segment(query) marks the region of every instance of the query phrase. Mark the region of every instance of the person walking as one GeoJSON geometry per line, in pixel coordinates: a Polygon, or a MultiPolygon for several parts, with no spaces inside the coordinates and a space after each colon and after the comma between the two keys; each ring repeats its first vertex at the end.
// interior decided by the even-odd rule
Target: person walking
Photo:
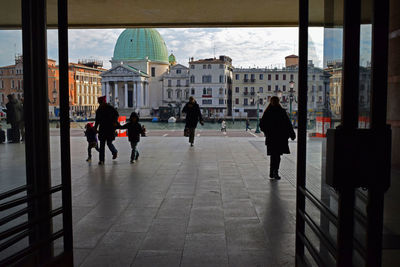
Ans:
{"type": "Polygon", "coordinates": [[[265,144],[267,147],[267,153],[270,157],[270,171],[269,178],[278,180],[282,178],[279,175],[279,167],[282,154],[289,154],[290,152],[288,144],[288,140],[290,137],[293,141],[296,137],[296,136],[291,123],[285,109],[282,108],[279,102],[279,98],[275,96],[270,98],[270,103],[266,109],[261,119],[260,124],[260,129],[264,132],[265,138],[265,144]]]}
{"type": "Polygon", "coordinates": [[[20,141],[20,126],[22,122],[23,124],[23,108],[19,100],[15,98],[15,96],[11,94],[10,94],[6,97],[8,97],[8,102],[6,105],[7,123],[11,125],[11,132],[10,136],[11,138],[10,142],[13,143],[19,143],[20,141]]]}
{"type": "Polygon", "coordinates": [[[185,133],[188,132],[189,140],[190,145],[193,146],[195,133],[195,130],[199,121],[201,125],[204,125],[204,123],[199,106],[195,100],[194,97],[190,96],[189,98],[189,102],[185,105],[182,111],[182,112],[186,114],[185,133]]]}
{"type": "Polygon", "coordinates": [[[138,158],[139,156],[139,152],[137,148],[137,144],[138,144],[140,140],[140,136],[144,136],[145,134],[145,128],[139,122],[139,117],[137,113],[136,112],[132,112],[129,119],[129,122],[124,125],[121,126],[120,129],[127,129],[128,133],[128,139],[131,145],[132,152],[131,150],[131,152],[130,163],[134,163],[138,158]]]}
{"type": "Polygon", "coordinates": [[[226,123],[224,119],[221,123],[221,132],[226,132],[226,123]]]}
{"type": "Polygon", "coordinates": [[[118,152],[112,143],[115,138],[115,132],[118,125],[118,119],[119,115],[116,109],[112,106],[106,102],[106,96],[102,96],[98,98],[99,105],[100,105],[96,111],[95,122],[95,127],[94,125],[95,130],[99,133],[98,137],[100,141],[100,146],[99,165],[103,165],[105,160],[105,146],[106,142],[113,156],[112,158],[115,159],[117,158],[118,152]]]}
{"type": "Polygon", "coordinates": [[[85,127],[85,132],[84,132],[87,139],[88,147],[87,149],[88,153],[88,157],[86,161],[91,163],[92,155],[91,151],[93,147],[94,148],[99,152],[97,136],[97,133],[94,127],[93,128],[93,123],[87,123],[85,127]]]}
{"type": "Polygon", "coordinates": [[[246,119],[246,132],[249,130],[251,130],[249,121],[250,120],[246,119]]]}

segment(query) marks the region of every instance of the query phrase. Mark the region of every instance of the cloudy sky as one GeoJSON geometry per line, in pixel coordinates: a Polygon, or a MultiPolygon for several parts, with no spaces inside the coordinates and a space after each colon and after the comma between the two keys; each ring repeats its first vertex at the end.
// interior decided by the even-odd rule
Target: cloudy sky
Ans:
{"type": "MultiPolygon", "coordinates": [[[[284,57],[290,54],[298,54],[298,28],[163,28],[158,30],[164,39],[169,51],[174,53],[179,64],[187,65],[190,56],[196,59],[207,58],[220,55],[226,55],[232,57],[234,67],[282,67],[284,63],[284,57]]],[[[116,41],[123,29],[93,29],[89,30],[69,30],[69,54],[71,62],[77,62],[78,59],[91,58],[102,60],[105,68],[109,68],[111,59],[116,41]]],[[[0,66],[14,64],[14,55],[21,52],[21,31],[0,31],[0,66]]],[[[323,30],[319,29],[310,29],[310,42],[311,46],[309,50],[310,56],[317,66],[322,66],[323,44],[323,30]]],[[[57,30],[48,30],[48,57],[57,60],[57,30]]]]}

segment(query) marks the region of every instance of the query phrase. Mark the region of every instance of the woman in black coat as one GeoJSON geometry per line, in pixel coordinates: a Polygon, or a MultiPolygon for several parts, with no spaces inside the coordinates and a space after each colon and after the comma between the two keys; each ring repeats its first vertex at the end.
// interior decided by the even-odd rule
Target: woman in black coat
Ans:
{"type": "Polygon", "coordinates": [[[195,100],[193,96],[189,97],[189,101],[184,107],[182,111],[184,113],[186,113],[186,115],[185,134],[187,130],[188,131],[189,137],[189,142],[193,147],[195,133],[195,129],[199,121],[202,126],[204,124],[203,120],[199,106],[195,100]]]}
{"type": "Polygon", "coordinates": [[[279,180],[280,178],[279,174],[280,156],[283,154],[289,154],[290,152],[288,144],[288,138],[295,139],[296,135],[294,131],[285,109],[282,108],[279,102],[279,98],[275,96],[270,98],[270,103],[264,113],[260,122],[260,127],[264,134],[266,138],[265,143],[267,147],[267,155],[271,156],[270,173],[270,178],[279,180]]]}

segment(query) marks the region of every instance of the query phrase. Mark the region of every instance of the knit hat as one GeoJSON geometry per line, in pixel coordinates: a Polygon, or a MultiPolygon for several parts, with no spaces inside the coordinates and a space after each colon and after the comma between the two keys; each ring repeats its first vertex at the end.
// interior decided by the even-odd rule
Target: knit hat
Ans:
{"type": "Polygon", "coordinates": [[[106,96],[105,95],[103,96],[98,97],[98,102],[101,103],[106,103],[106,96]]]}

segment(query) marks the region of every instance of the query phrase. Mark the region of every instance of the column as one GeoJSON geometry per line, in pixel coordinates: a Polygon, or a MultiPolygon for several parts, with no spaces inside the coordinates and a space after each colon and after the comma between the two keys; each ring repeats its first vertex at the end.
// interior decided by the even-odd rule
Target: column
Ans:
{"type": "Polygon", "coordinates": [[[137,83],[135,80],[133,83],[134,88],[133,89],[133,99],[134,107],[135,107],[139,106],[137,104],[137,83]]]}
{"type": "Polygon", "coordinates": [[[142,83],[140,80],[137,84],[137,108],[141,108],[142,106],[142,83]]]}
{"type": "Polygon", "coordinates": [[[128,108],[128,84],[129,83],[125,82],[124,95],[124,107],[127,108],[128,108]]]}
{"type": "Polygon", "coordinates": [[[150,107],[150,95],[149,88],[149,84],[147,83],[145,87],[146,93],[146,106],[149,107],[150,107]]]}
{"type": "Polygon", "coordinates": [[[119,105],[119,103],[117,103],[118,95],[118,83],[117,81],[113,84],[115,85],[114,88],[114,107],[118,107],[119,105]]]}
{"type": "Polygon", "coordinates": [[[144,103],[145,98],[144,93],[145,95],[144,86],[145,88],[145,84],[146,83],[142,82],[140,88],[141,94],[140,103],[141,101],[141,106],[144,107],[145,105],[145,101],[144,103]]]}
{"type": "Polygon", "coordinates": [[[106,83],[104,82],[102,82],[102,95],[103,97],[106,93],[106,83]]]}
{"type": "Polygon", "coordinates": [[[106,92],[105,90],[106,102],[109,103],[110,103],[110,82],[106,82],[106,92]]]}

